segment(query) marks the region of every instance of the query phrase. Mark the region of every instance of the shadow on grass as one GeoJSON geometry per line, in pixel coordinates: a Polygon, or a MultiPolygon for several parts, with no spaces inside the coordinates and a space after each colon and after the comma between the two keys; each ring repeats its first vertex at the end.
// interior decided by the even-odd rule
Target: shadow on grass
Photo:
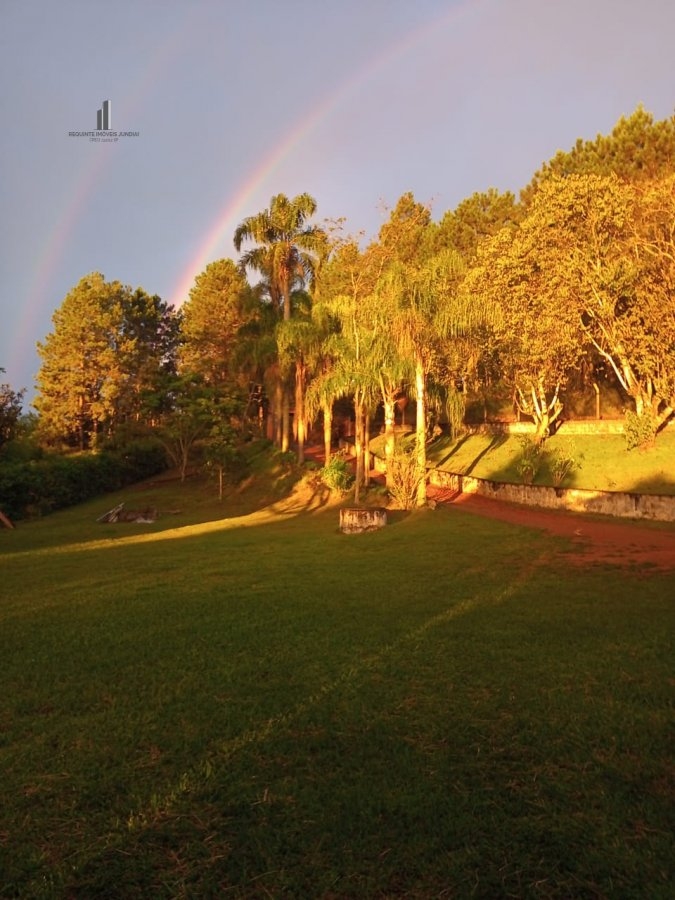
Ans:
{"type": "Polygon", "coordinates": [[[664,474],[655,474],[638,480],[631,485],[627,493],[659,495],[671,496],[675,495],[675,478],[669,478],[664,476],[664,474]]]}
{"type": "Polygon", "coordinates": [[[487,447],[480,451],[466,469],[464,474],[471,474],[482,459],[490,452],[498,448],[507,442],[508,436],[504,434],[497,434],[492,437],[487,447]]]}
{"type": "Polygon", "coordinates": [[[472,435],[468,433],[455,442],[448,453],[444,456],[440,458],[436,464],[438,468],[442,468],[444,464],[456,454],[472,435]]]}
{"type": "MultiPolygon", "coordinates": [[[[501,433],[493,435],[487,445],[475,454],[469,463],[461,466],[461,474],[471,474],[486,455],[502,446],[508,441],[508,435],[501,433]]],[[[469,433],[460,438],[445,455],[436,462],[436,467],[440,469],[444,468],[449,461],[459,453],[459,452],[470,439],[477,436],[469,433]]]]}

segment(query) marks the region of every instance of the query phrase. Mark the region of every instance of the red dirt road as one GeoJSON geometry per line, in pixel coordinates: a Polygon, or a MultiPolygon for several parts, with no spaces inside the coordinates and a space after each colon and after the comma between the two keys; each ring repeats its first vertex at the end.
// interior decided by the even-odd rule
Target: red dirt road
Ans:
{"type": "MultiPolygon", "coordinates": [[[[455,495],[449,491],[429,486],[429,497],[437,502],[449,502],[469,512],[510,523],[543,530],[555,535],[570,538],[578,548],[578,552],[569,555],[570,563],[583,566],[595,563],[601,563],[634,568],[643,565],[648,573],[656,569],[675,572],[675,529],[667,525],[663,530],[626,520],[598,519],[575,514],[550,511],[533,507],[520,506],[469,494],[455,495]]],[[[675,596],[675,583],[672,590],[675,596]]]]}

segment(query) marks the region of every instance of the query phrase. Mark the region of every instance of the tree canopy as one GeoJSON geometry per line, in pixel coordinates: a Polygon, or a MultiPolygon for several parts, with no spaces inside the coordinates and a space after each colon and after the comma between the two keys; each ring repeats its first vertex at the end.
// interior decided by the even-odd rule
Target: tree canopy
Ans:
{"type": "MultiPolygon", "coordinates": [[[[434,222],[431,207],[406,190],[391,208],[374,239],[341,235],[339,228],[314,224],[318,204],[310,194],[272,196],[268,208],[243,219],[233,234],[239,260],[213,260],[197,277],[182,311],[171,310],[160,298],[92,273],[79,281],[53,316],[53,330],[40,345],[37,406],[42,433],[84,448],[126,421],[147,422],[177,440],[184,472],[186,446],[208,433],[232,436],[235,421],[253,423],[286,450],[294,439],[300,461],[313,419],[322,414],[326,458],[330,456],[334,403],[351,401],[357,460],[357,493],[367,476],[370,424],[378,409],[383,416],[387,462],[394,457],[397,403],[416,402],[416,466],[420,482],[418,502],[424,502],[424,474],[432,411],[445,407],[454,424],[461,422],[468,395],[508,390],[518,413],[533,420],[540,441],[566,416],[566,392],[588,371],[610,378],[643,432],[654,436],[675,411],[675,116],[657,123],[641,106],[607,135],[580,141],[542,166],[519,196],[492,188],[473,193],[434,222]],[[207,416],[208,403],[221,411],[207,416]]],[[[22,397],[4,386],[0,399],[0,440],[6,440],[22,397]]]]}

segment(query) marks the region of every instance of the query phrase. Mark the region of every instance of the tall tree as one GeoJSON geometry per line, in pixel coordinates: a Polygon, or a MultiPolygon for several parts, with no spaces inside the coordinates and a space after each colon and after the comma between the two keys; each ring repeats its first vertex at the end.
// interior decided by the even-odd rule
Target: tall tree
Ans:
{"type": "Polygon", "coordinates": [[[460,256],[452,251],[446,251],[415,266],[408,265],[398,262],[389,266],[378,283],[376,294],[392,313],[392,333],[401,355],[409,360],[414,370],[414,392],[416,400],[416,453],[418,473],[417,503],[421,506],[426,503],[427,390],[429,377],[438,367],[438,361],[446,352],[446,344],[485,323],[489,319],[490,305],[480,304],[460,289],[464,267],[460,256]]]}
{"type": "MultiPolygon", "coordinates": [[[[316,202],[307,192],[290,199],[283,194],[273,195],[268,209],[246,219],[237,227],[234,237],[235,248],[239,252],[245,240],[257,244],[241,256],[239,265],[243,271],[249,269],[262,275],[267,282],[272,303],[280,309],[285,323],[291,320],[291,300],[294,287],[303,287],[312,283],[317,263],[326,252],[326,232],[318,226],[306,224],[316,211],[316,202]]],[[[280,370],[278,385],[281,389],[282,419],[281,449],[287,451],[290,440],[290,412],[289,389],[280,370]]],[[[295,362],[302,367],[302,361],[295,362]]]]}
{"type": "Polygon", "coordinates": [[[435,252],[448,249],[456,251],[469,263],[474,260],[479,245],[504,227],[513,226],[522,219],[522,210],[511,192],[501,193],[491,187],[487,192],[477,192],[461,202],[455,210],[446,212],[435,230],[434,237],[435,252]]]}
{"type": "Polygon", "coordinates": [[[157,407],[157,394],[165,377],[173,372],[178,336],[178,319],[173,309],[140,288],[135,291],[117,281],[107,282],[100,273],[94,272],[82,279],[68,294],[53,316],[53,331],[37,346],[42,362],[37,381],[38,393],[34,403],[40,415],[40,427],[46,434],[75,443],[82,449],[92,445],[101,433],[111,433],[121,421],[144,418],[151,406],[157,407]]]}
{"type": "Polygon", "coordinates": [[[675,116],[655,122],[653,116],[640,105],[629,117],[621,117],[609,135],[599,135],[593,140],[578,139],[570,151],[560,151],[537,171],[530,184],[521,194],[521,198],[526,204],[530,204],[536,192],[543,183],[552,178],[576,175],[618,176],[621,180],[635,183],[657,179],[671,174],[675,168],[675,116]]]}
{"type": "Polygon", "coordinates": [[[291,316],[291,294],[294,283],[299,280],[302,284],[311,281],[317,260],[325,250],[326,237],[324,229],[306,222],[316,213],[316,202],[307,192],[290,199],[283,194],[273,195],[268,209],[246,219],[237,227],[234,237],[235,248],[239,253],[245,240],[254,242],[257,246],[245,252],[240,259],[241,270],[251,269],[269,278],[273,300],[281,304],[284,319],[289,320],[291,316]]]}
{"type": "Polygon", "coordinates": [[[237,355],[236,346],[241,330],[256,316],[257,296],[235,263],[229,259],[221,259],[207,265],[204,271],[197,275],[189,296],[183,307],[182,335],[183,341],[180,354],[181,369],[202,374],[208,384],[218,385],[231,381],[234,375],[234,361],[237,355]]]}
{"type": "Polygon", "coordinates": [[[120,330],[121,337],[127,349],[122,364],[120,394],[117,406],[116,421],[132,420],[150,423],[157,411],[162,409],[164,401],[161,397],[167,379],[176,375],[182,314],[164,301],[157,295],[150,295],[141,287],[132,291],[126,288],[121,296],[122,318],[120,330]]]}
{"type": "Polygon", "coordinates": [[[553,187],[549,186],[536,196],[527,216],[518,229],[504,228],[496,236],[479,247],[477,261],[467,279],[466,289],[483,303],[493,308],[496,314],[491,344],[498,354],[505,378],[512,386],[517,409],[534,420],[537,440],[543,440],[560,417],[563,409],[561,394],[571,368],[577,363],[582,353],[583,338],[578,307],[578,286],[568,270],[570,248],[561,231],[562,219],[551,207],[553,187]]]}
{"type": "Polygon", "coordinates": [[[376,327],[369,302],[378,272],[382,269],[382,262],[376,249],[372,247],[362,252],[354,238],[336,241],[332,256],[323,268],[317,290],[318,302],[315,307],[315,314],[330,323],[322,345],[323,368],[310,387],[310,403],[320,403],[324,411],[324,425],[330,416],[330,408],[333,402],[342,397],[351,397],[354,405],[354,428],[356,469],[355,486],[355,501],[359,502],[361,490],[366,480],[367,414],[377,394],[378,380],[378,363],[374,350],[376,342],[376,327]]]}
{"type": "Polygon", "coordinates": [[[75,438],[81,450],[91,444],[97,434],[113,420],[121,390],[121,375],[124,370],[124,361],[133,343],[122,334],[124,286],[118,281],[108,283],[100,273],[95,272],[82,279],[69,293],[52,317],[53,331],[37,346],[42,363],[37,380],[38,393],[35,402],[42,428],[56,437],[75,438]]]}

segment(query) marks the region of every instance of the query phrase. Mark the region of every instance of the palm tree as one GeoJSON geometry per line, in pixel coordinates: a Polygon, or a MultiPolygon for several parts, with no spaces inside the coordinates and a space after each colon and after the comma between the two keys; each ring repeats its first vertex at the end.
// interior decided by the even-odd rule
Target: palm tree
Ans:
{"type": "MultiPolygon", "coordinates": [[[[307,192],[290,199],[281,193],[272,197],[269,208],[245,219],[237,228],[234,235],[235,248],[239,252],[245,239],[257,244],[241,256],[239,266],[242,271],[250,269],[262,275],[266,282],[272,304],[277,311],[282,313],[284,322],[291,321],[291,302],[294,288],[312,284],[317,264],[326,252],[326,233],[321,227],[305,224],[316,211],[316,202],[307,192]]],[[[281,449],[287,451],[290,439],[290,406],[288,385],[282,385],[282,420],[281,449]]],[[[304,380],[304,371],[296,372],[296,384],[304,380]]],[[[296,359],[296,368],[304,366],[302,359],[296,359]]]]}
{"type": "Polygon", "coordinates": [[[317,225],[306,225],[307,220],[316,212],[316,201],[306,192],[290,200],[283,193],[273,196],[268,209],[246,219],[237,227],[234,237],[235,248],[239,252],[244,241],[249,240],[259,245],[243,253],[239,264],[242,270],[253,269],[269,279],[272,300],[283,308],[283,319],[287,321],[291,318],[291,292],[295,282],[304,283],[313,279],[316,263],[323,253],[326,245],[326,232],[317,225]]]}
{"type": "Polygon", "coordinates": [[[386,271],[375,291],[385,306],[392,311],[392,324],[391,335],[403,357],[407,357],[414,368],[414,380],[417,409],[416,422],[416,453],[419,474],[417,504],[426,504],[426,452],[427,384],[439,354],[447,352],[444,347],[448,341],[464,336],[490,319],[490,310],[460,289],[463,266],[461,258],[452,251],[445,251],[416,267],[396,262],[386,271]]]}

